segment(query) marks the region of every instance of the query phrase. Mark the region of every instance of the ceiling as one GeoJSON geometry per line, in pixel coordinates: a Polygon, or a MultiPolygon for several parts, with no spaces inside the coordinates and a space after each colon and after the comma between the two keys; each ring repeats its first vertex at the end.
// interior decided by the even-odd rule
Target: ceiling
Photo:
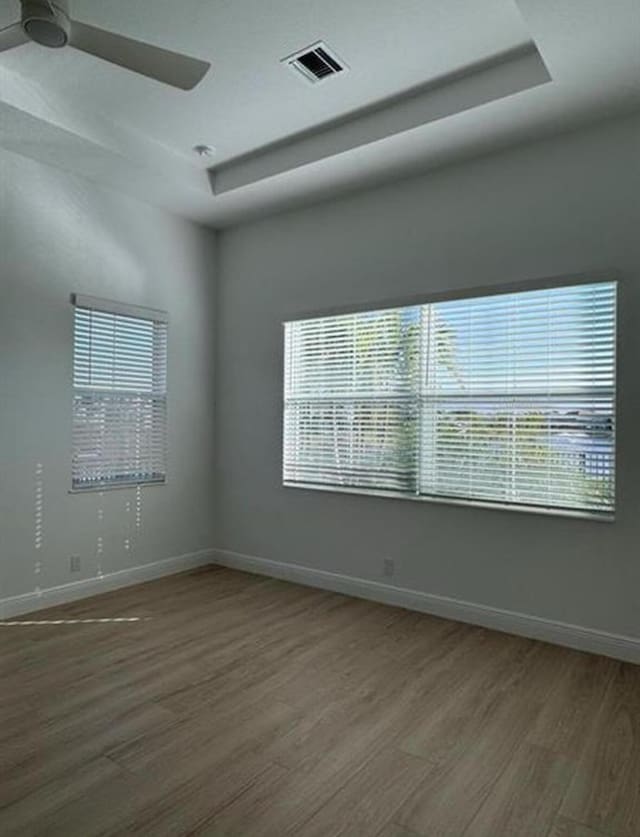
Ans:
{"type": "MultiPolygon", "coordinates": [[[[186,94],[71,49],[47,50],[32,42],[0,55],[0,146],[78,173],[213,226],[223,226],[259,213],[351,189],[640,108],[640,3],[636,0],[414,0],[324,0],[180,0],[74,0],[70,11],[79,20],[210,61],[213,67],[198,87],[186,94]],[[348,71],[315,85],[294,74],[280,59],[322,38],[348,64],[348,71]],[[215,146],[215,156],[202,160],[191,150],[198,142],[215,146]]],[[[18,0],[0,0],[0,28],[19,18],[18,0]]]]}

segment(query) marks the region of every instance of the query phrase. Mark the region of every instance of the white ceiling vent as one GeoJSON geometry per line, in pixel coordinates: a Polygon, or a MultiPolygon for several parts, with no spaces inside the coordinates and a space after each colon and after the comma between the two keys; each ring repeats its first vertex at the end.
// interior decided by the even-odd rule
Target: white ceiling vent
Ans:
{"type": "Polygon", "coordinates": [[[311,82],[315,83],[325,80],[343,72],[348,69],[346,64],[324,42],[320,41],[283,59],[282,62],[311,82]]]}

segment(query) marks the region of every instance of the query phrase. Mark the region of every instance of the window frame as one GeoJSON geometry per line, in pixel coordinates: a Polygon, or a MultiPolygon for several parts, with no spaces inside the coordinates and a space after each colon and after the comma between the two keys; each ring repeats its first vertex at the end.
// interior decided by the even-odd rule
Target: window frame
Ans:
{"type": "Polygon", "coordinates": [[[168,366],[169,316],[167,312],[159,309],[135,305],[73,292],[70,296],[71,322],[71,400],[72,404],[70,422],[71,427],[70,454],[71,471],[70,476],[71,484],[67,493],[79,495],[117,490],[127,490],[166,485],[168,480],[168,445],[169,423],[168,400],[168,366]],[[75,390],[74,376],[75,356],[75,310],[80,308],[137,319],[145,319],[155,323],[162,323],[166,329],[165,346],[167,350],[164,373],[165,381],[165,394],[164,459],[165,468],[163,477],[144,480],[136,479],[90,484],[84,487],[73,486],[73,459],[75,450],[73,428],[73,401],[75,390]]]}
{"type": "Polygon", "coordinates": [[[604,523],[615,523],[618,512],[618,492],[620,456],[618,442],[621,424],[619,378],[621,336],[620,327],[620,312],[624,309],[626,284],[619,271],[612,269],[502,283],[496,285],[468,287],[432,292],[428,294],[394,297],[368,303],[360,303],[292,313],[282,320],[282,331],[280,364],[282,379],[280,406],[280,457],[281,467],[285,443],[285,348],[284,331],[287,324],[302,320],[379,311],[389,309],[512,294],[520,292],[549,290],[601,283],[615,283],[617,287],[617,301],[614,328],[615,355],[614,360],[614,502],[613,511],[607,512],[520,504],[507,502],[412,493],[403,494],[393,490],[286,481],[281,469],[280,483],[283,488],[371,497],[472,508],[502,512],[507,511],[604,523]]]}

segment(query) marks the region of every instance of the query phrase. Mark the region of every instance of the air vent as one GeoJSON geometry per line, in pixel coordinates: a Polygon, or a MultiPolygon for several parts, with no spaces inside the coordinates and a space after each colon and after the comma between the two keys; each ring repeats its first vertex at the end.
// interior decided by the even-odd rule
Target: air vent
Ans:
{"type": "Polygon", "coordinates": [[[324,42],[318,42],[281,60],[310,82],[315,83],[322,81],[345,71],[348,67],[324,42]]]}

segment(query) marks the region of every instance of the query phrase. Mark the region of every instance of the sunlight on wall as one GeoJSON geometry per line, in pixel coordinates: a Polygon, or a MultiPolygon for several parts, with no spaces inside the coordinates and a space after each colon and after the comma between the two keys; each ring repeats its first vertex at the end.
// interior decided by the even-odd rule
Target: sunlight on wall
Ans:
{"type": "Polygon", "coordinates": [[[136,529],[140,530],[142,526],[142,491],[140,486],[137,486],[136,491],[136,529]]]}
{"type": "Polygon", "coordinates": [[[36,466],[35,479],[35,500],[34,504],[35,510],[35,518],[34,545],[36,550],[41,550],[43,545],[44,517],[44,492],[43,465],[39,462],[36,466]]]}
{"type": "MultiPolygon", "coordinates": [[[[42,569],[42,562],[39,558],[44,542],[44,469],[42,463],[37,463],[35,471],[34,522],[34,546],[37,559],[34,564],[34,574],[37,580],[41,573],[42,569]]],[[[36,583],[34,593],[39,594],[41,589],[40,584],[36,583]]]]}

